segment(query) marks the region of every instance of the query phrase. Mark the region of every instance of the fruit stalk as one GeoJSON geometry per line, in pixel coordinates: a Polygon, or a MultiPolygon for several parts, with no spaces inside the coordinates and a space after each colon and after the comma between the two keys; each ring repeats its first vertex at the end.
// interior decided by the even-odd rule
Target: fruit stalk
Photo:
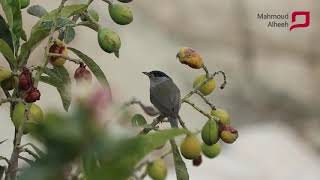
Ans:
{"type": "Polygon", "coordinates": [[[81,64],[82,62],[80,59],[72,58],[68,56],[66,56],[62,54],[53,53],[49,53],[48,56],[49,57],[60,57],[70,61],[76,64],[81,64]]]}

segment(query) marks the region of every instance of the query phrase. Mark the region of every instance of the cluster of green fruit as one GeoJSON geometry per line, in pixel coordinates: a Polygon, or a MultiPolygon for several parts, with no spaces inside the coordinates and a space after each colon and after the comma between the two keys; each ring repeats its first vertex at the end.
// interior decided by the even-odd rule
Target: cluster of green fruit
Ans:
{"type": "MultiPolygon", "coordinates": [[[[119,36],[117,33],[110,29],[105,27],[100,27],[98,31],[98,42],[100,46],[105,52],[110,53],[114,53],[118,58],[119,56],[119,51],[121,47],[121,41],[119,36]]],[[[111,3],[108,8],[110,16],[114,22],[120,25],[126,25],[130,24],[133,20],[133,14],[131,10],[128,6],[122,4],[116,3],[111,3]]],[[[133,0],[118,0],[123,3],[128,3],[132,1],[133,0]]]]}

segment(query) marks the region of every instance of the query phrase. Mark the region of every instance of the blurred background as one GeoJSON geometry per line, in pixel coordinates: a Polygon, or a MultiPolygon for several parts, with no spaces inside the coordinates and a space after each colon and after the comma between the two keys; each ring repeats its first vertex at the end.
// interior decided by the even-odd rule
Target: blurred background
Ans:
{"type": "MultiPolygon", "coordinates": [[[[261,0],[224,1],[212,0],[161,0],[157,1],[137,0],[130,4],[134,13],[134,22],[127,26],[121,27],[112,22],[108,14],[107,5],[100,0],[96,0],[91,7],[100,13],[100,23],[111,28],[120,34],[122,42],[121,56],[119,60],[112,55],[104,53],[98,45],[96,32],[82,27],[76,29],[78,37],[69,45],[81,50],[94,59],[101,67],[108,78],[117,102],[121,104],[134,97],[149,105],[149,80],[140,72],[155,70],[164,71],[172,77],[184,94],[191,90],[194,78],[203,72],[199,70],[194,70],[180,64],[175,57],[179,48],[185,46],[194,48],[201,53],[210,71],[223,70],[227,75],[228,84],[224,90],[216,90],[210,98],[218,108],[226,109],[232,115],[232,122],[239,130],[239,138],[234,145],[224,145],[220,156],[213,160],[205,159],[201,167],[193,167],[191,162],[187,162],[190,179],[204,180],[215,179],[224,180],[236,178],[240,180],[272,179],[277,180],[318,180],[320,176],[320,95],[320,64],[319,60],[320,18],[320,1],[276,0],[265,1],[261,0]],[[290,32],[287,28],[267,28],[267,21],[257,20],[257,13],[274,13],[283,14],[301,10],[311,11],[311,27],[303,29],[296,29],[290,32]]],[[[10,156],[14,129],[8,116],[9,106],[1,106],[0,140],[8,138],[8,142],[0,146],[1,155],[10,156]]],[[[59,96],[54,88],[41,84],[40,89],[42,96],[38,103],[46,110],[53,109],[63,111],[59,96]]],[[[180,114],[190,129],[200,129],[206,119],[184,104],[180,114]]],[[[24,28],[28,34],[38,19],[23,11],[24,28]]],[[[49,10],[56,8],[60,1],[44,0],[31,0],[31,4],[40,4],[49,10]]],[[[44,48],[38,48],[32,53],[29,66],[42,61],[44,48]]],[[[69,62],[67,67],[72,75],[77,66],[69,62]]],[[[175,179],[174,169],[169,170],[169,179],[175,179]]],[[[201,107],[206,108],[197,97],[193,98],[201,107]]],[[[5,59],[1,56],[0,65],[7,66],[5,59]]],[[[69,0],[69,3],[79,3],[81,0],[69,0]]],[[[141,111],[138,107],[132,111],[141,111]]],[[[23,141],[31,141],[26,137],[23,141]]],[[[0,98],[4,97],[1,91],[0,98]]],[[[171,159],[167,158],[170,164],[171,159]]]]}

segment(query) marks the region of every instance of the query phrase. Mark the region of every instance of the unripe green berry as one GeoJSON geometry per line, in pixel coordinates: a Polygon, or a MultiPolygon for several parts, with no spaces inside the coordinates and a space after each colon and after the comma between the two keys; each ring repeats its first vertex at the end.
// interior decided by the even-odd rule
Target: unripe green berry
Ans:
{"type": "Polygon", "coordinates": [[[204,142],[201,147],[202,149],[203,154],[207,157],[210,158],[214,158],[220,154],[221,149],[221,145],[218,143],[215,144],[210,146],[205,144],[204,142]]]}
{"type": "Polygon", "coordinates": [[[100,28],[98,32],[98,41],[100,46],[105,52],[110,53],[114,53],[117,55],[118,52],[119,54],[119,50],[121,46],[121,42],[120,37],[116,33],[111,30],[107,28],[100,28]]]}
{"type": "Polygon", "coordinates": [[[121,4],[111,4],[113,5],[109,5],[109,13],[113,21],[120,25],[125,25],[130,24],[133,20],[133,16],[132,12],[128,6],[121,4]]]}
{"type": "Polygon", "coordinates": [[[147,170],[148,175],[154,180],[164,180],[166,178],[167,174],[167,168],[164,160],[162,159],[158,159],[154,161],[148,165],[147,170]]]}
{"type": "Polygon", "coordinates": [[[198,158],[201,154],[201,145],[198,139],[195,135],[188,135],[183,141],[180,147],[181,153],[182,154],[184,158],[189,159],[194,159],[198,158]]]}
{"type": "Polygon", "coordinates": [[[21,9],[23,9],[29,6],[30,2],[30,0],[20,0],[20,5],[21,9]]]}
{"type": "Polygon", "coordinates": [[[230,116],[227,112],[222,109],[215,109],[217,110],[212,110],[211,113],[211,115],[219,118],[219,122],[225,125],[230,125],[230,116]]]}
{"type": "Polygon", "coordinates": [[[218,142],[219,138],[219,127],[216,121],[212,119],[209,119],[202,129],[201,134],[202,140],[208,145],[212,145],[218,142]]]}

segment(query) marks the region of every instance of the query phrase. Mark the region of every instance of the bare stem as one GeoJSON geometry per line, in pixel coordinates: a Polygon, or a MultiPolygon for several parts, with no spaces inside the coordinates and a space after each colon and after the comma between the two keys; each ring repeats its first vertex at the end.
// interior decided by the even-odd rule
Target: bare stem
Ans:
{"type": "Polygon", "coordinates": [[[1,156],[0,155],[0,160],[4,160],[9,166],[10,162],[9,159],[5,158],[7,157],[1,156]]]}
{"type": "Polygon", "coordinates": [[[201,92],[197,91],[196,94],[198,94],[204,102],[208,105],[209,105],[212,110],[216,110],[216,107],[204,96],[201,92]]]}
{"type": "Polygon", "coordinates": [[[146,134],[152,130],[156,128],[156,127],[164,118],[164,117],[160,115],[159,117],[158,115],[158,117],[154,119],[152,123],[148,125],[150,127],[146,127],[138,134],[143,135],[141,134],[146,134]]]}
{"type": "Polygon", "coordinates": [[[49,57],[61,57],[76,64],[79,64],[83,63],[80,59],[72,58],[68,56],[66,56],[62,54],[53,53],[49,53],[48,56],[49,57]]]}
{"type": "Polygon", "coordinates": [[[210,119],[211,118],[210,114],[209,114],[205,112],[194,104],[194,103],[188,100],[183,101],[188,104],[194,108],[196,110],[202,114],[210,119]]]}
{"type": "Polygon", "coordinates": [[[8,102],[13,103],[23,102],[24,104],[24,100],[20,98],[7,98],[5,99],[1,99],[0,102],[0,106],[5,103],[10,103],[8,102]]]}

